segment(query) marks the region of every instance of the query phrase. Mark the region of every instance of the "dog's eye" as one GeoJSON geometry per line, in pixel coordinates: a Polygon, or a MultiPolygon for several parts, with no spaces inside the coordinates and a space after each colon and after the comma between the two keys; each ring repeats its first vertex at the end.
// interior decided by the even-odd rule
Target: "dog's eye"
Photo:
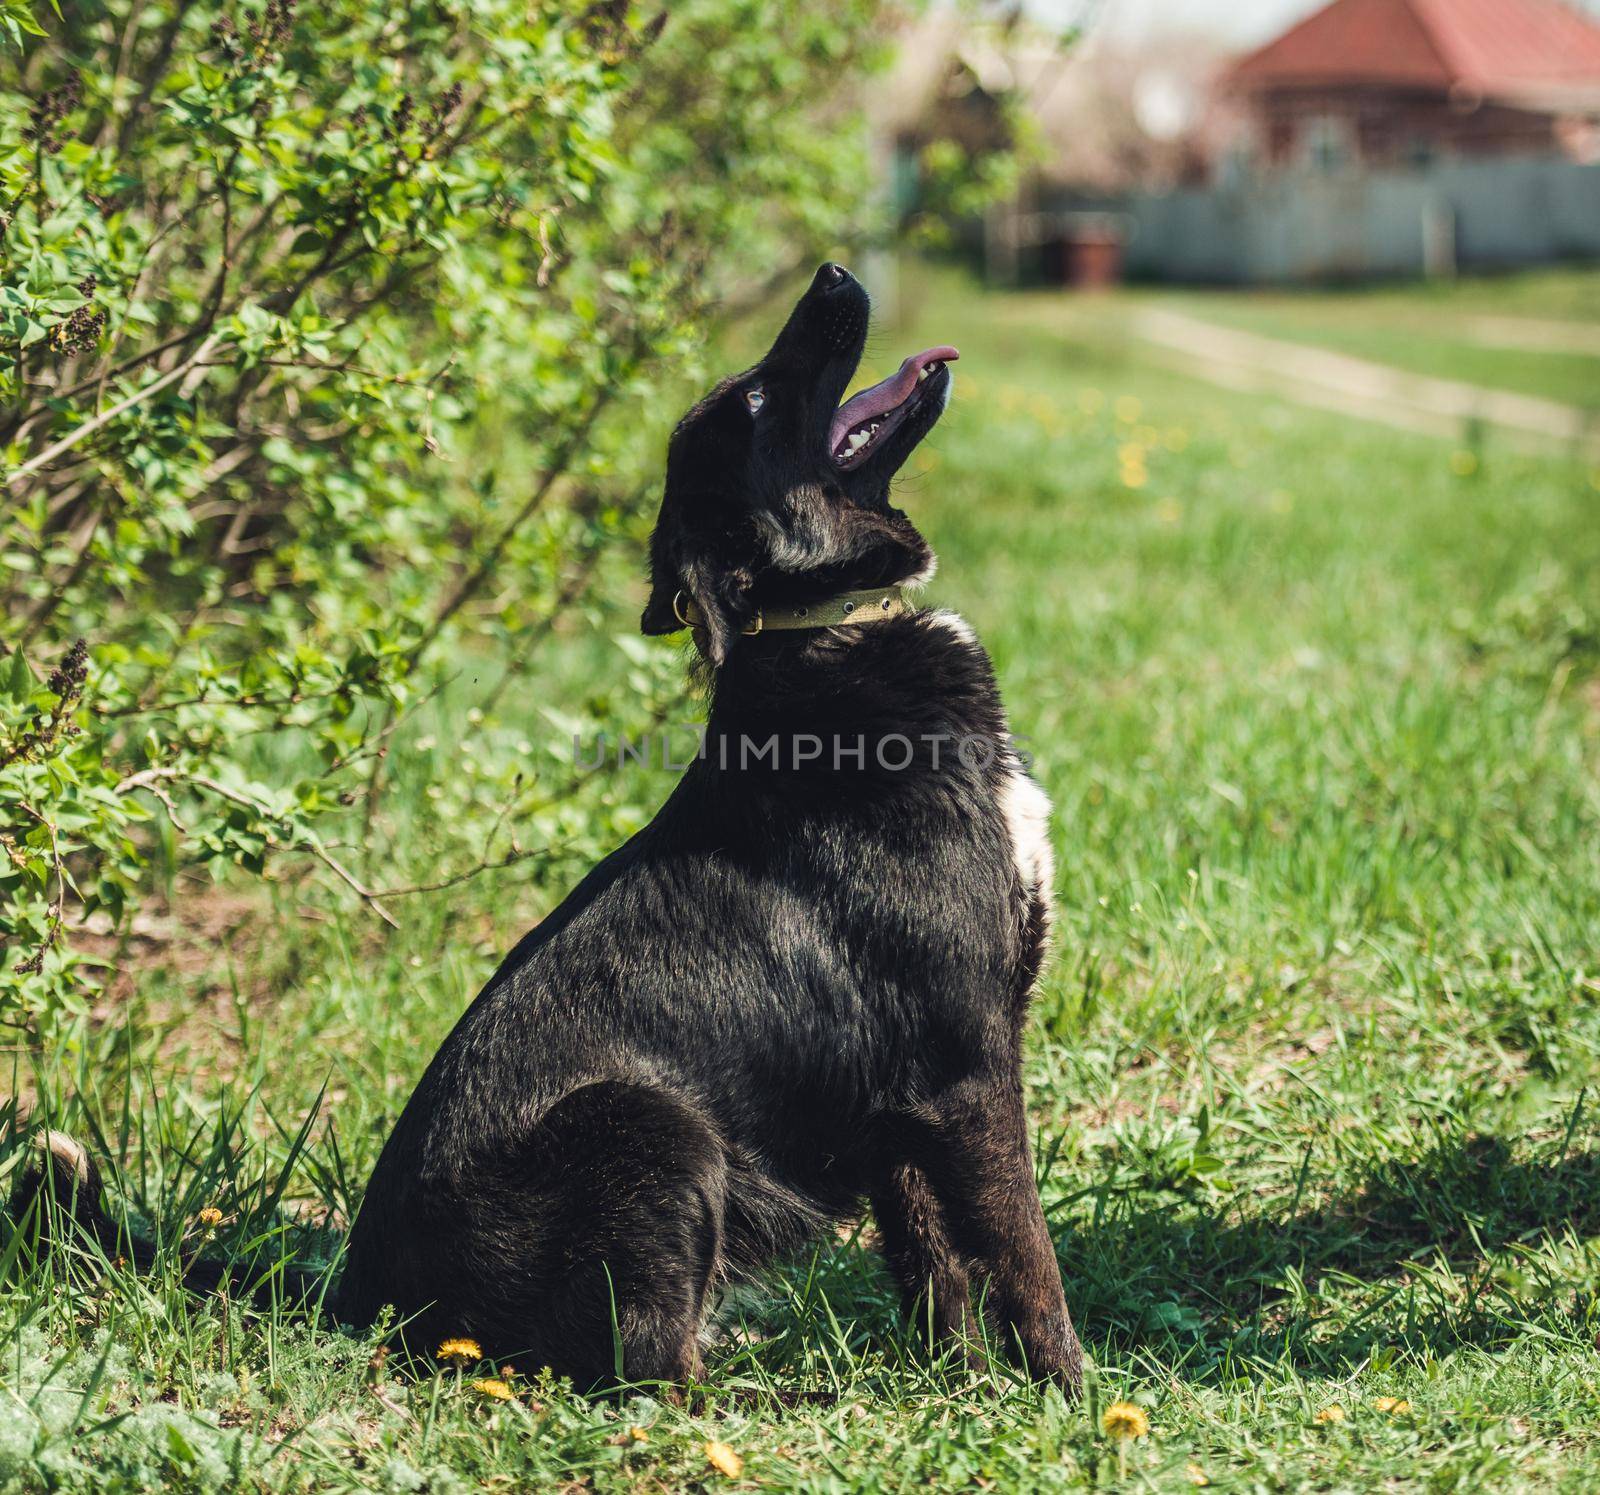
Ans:
{"type": "Polygon", "coordinates": [[[765,402],[764,390],[759,386],[746,390],[745,395],[745,401],[751,414],[755,414],[761,410],[765,402]]]}

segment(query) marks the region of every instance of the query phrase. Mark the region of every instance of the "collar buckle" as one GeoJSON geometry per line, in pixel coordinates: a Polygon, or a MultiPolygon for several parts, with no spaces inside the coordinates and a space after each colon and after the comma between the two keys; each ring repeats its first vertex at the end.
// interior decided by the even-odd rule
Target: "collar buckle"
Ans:
{"type": "MultiPolygon", "coordinates": [[[[672,605],[673,613],[680,624],[692,630],[701,626],[700,621],[689,613],[696,606],[681,589],[674,594],[672,605]]],[[[764,618],[762,612],[758,610],[752,622],[741,629],[741,635],[754,636],[763,632],[764,618]]]]}

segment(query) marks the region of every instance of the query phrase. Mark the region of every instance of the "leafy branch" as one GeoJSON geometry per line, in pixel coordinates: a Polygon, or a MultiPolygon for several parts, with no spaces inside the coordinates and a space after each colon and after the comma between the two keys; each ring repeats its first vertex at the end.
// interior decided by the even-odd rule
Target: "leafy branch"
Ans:
{"type": "Polygon", "coordinates": [[[680,690],[676,668],[618,653],[588,702],[554,699],[564,618],[628,619],[634,604],[612,596],[605,558],[638,553],[657,481],[663,414],[681,400],[718,303],[752,276],[830,251],[866,182],[852,90],[891,13],[885,0],[773,0],[767,26],[749,27],[742,0],[702,0],[680,11],[510,0],[399,7],[362,0],[114,0],[71,19],[0,0],[0,184],[0,746],[0,1020],[86,1011],[95,973],[72,949],[73,907],[119,922],[189,862],[263,873],[270,856],[303,858],[392,928],[394,899],[435,895],[519,861],[592,852],[635,811],[624,791],[595,796],[582,774],[520,789],[529,753],[507,685],[529,681],[542,705],[653,719],[680,690]],[[419,786],[419,741],[468,709],[455,760],[419,786]],[[472,705],[461,660],[503,661],[472,705]],[[426,811],[382,798],[401,762],[426,811]],[[409,880],[395,866],[448,869],[409,880]]]}

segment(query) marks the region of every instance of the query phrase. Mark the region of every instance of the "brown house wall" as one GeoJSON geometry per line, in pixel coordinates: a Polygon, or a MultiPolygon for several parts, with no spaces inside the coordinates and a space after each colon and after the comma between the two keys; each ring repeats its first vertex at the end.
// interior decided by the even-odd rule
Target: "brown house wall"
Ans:
{"type": "Polygon", "coordinates": [[[1400,165],[1422,156],[1532,153],[1557,149],[1557,119],[1552,115],[1487,103],[1473,105],[1434,95],[1374,87],[1345,87],[1321,89],[1280,89],[1255,94],[1249,102],[1264,159],[1278,167],[1304,159],[1309,143],[1308,125],[1319,118],[1342,121],[1350,147],[1367,166],[1400,165]]]}

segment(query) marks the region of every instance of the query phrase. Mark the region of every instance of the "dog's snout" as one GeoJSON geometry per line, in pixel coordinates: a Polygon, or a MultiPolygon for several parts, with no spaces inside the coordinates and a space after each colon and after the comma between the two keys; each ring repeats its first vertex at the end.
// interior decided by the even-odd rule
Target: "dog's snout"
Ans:
{"type": "Polygon", "coordinates": [[[852,279],[850,272],[844,267],[834,262],[826,262],[820,266],[814,281],[814,286],[820,290],[830,290],[852,279]]]}

